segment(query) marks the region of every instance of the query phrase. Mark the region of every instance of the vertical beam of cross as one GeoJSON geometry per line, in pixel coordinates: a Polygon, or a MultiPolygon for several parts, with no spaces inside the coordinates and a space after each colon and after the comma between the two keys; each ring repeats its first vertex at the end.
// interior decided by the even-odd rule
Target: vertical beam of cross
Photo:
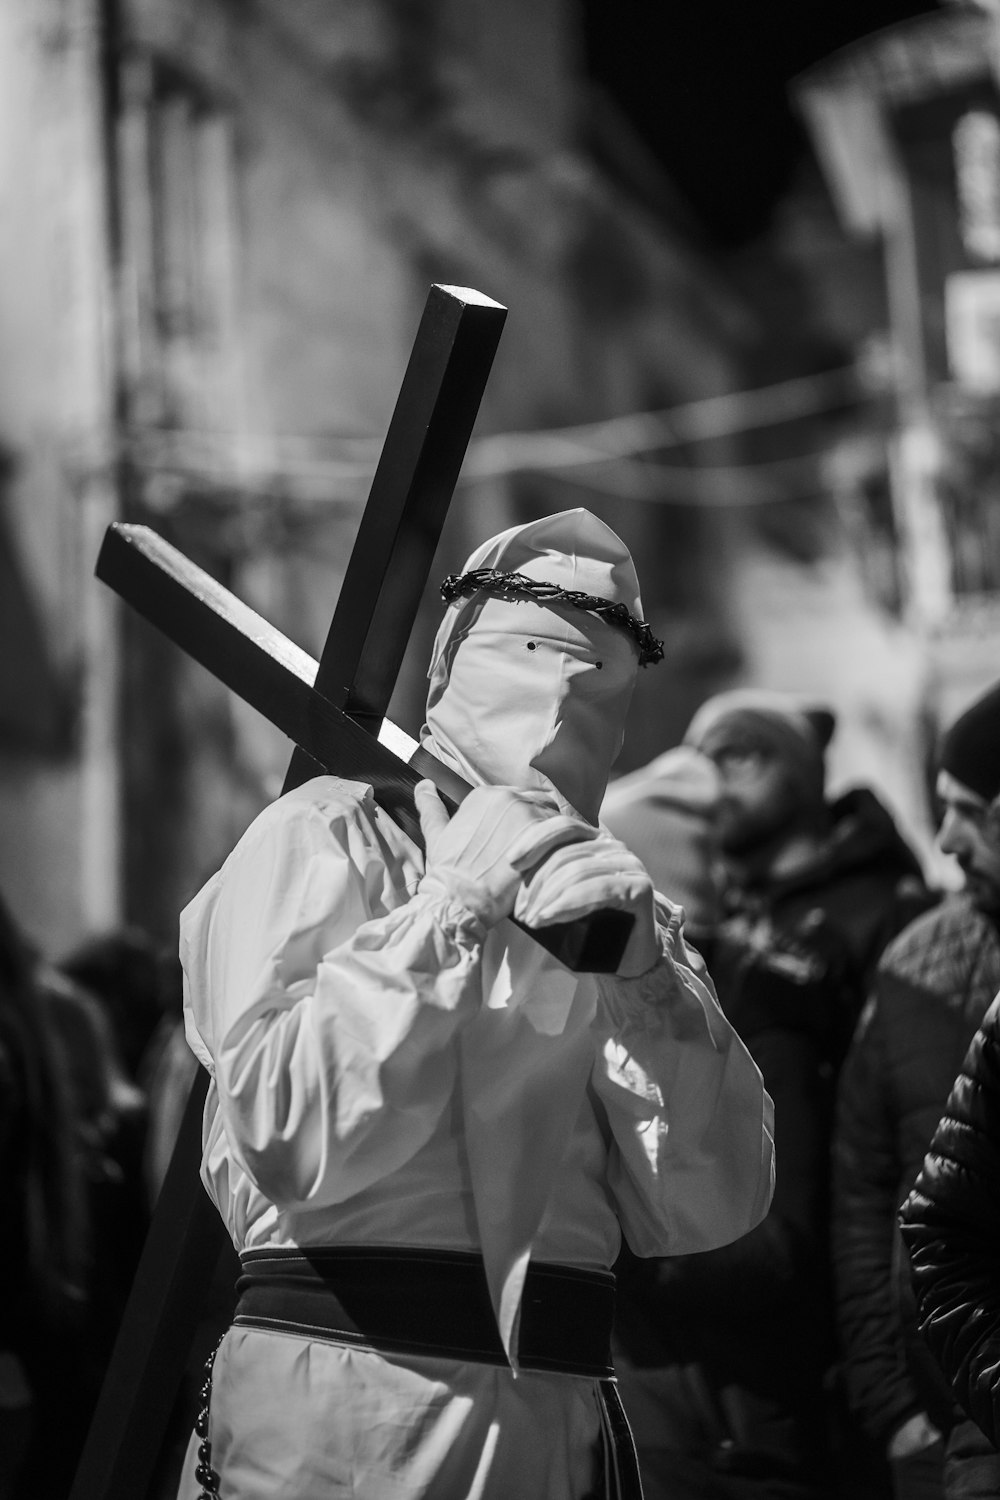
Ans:
{"type": "MultiPolygon", "coordinates": [[[[324,696],[377,735],[395,684],[506,317],[506,308],[471,289],[434,286],[429,294],[323,650],[314,686],[324,696]]],[[[297,748],[285,779],[285,792],[316,773],[313,763],[297,748]]]]}
{"type": "MultiPolygon", "coordinates": [[[[316,678],[316,686],[350,714],[377,732],[394,684],[507,314],[502,306],[472,289],[432,287],[392,418],[316,678]]],[[[136,1500],[148,1487],[194,1334],[201,1298],[225,1237],[220,1220],[200,1182],[200,1123],[207,1078],[201,1071],[188,1103],[171,1166],[164,1183],[69,1500],[136,1500]]],[[[317,773],[316,762],[296,749],[286,780],[286,790],[317,773]]]]}

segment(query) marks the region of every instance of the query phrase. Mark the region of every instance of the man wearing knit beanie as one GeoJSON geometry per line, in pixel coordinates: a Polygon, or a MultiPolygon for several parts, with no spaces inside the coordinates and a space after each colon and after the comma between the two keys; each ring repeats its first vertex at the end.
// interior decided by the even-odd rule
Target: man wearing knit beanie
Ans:
{"type": "Polygon", "coordinates": [[[786,842],[792,829],[798,838],[823,837],[828,821],[824,795],[825,775],[824,752],[834,728],[834,717],[828,710],[801,704],[786,695],[756,690],[733,690],[710,699],[697,712],[685,736],[686,743],[701,750],[717,764],[724,784],[718,829],[723,849],[758,865],[773,852],[780,867],[789,864],[786,842]]]}
{"type": "Polygon", "coordinates": [[[836,722],[829,708],[778,692],[744,689],[718,694],[696,712],[684,740],[714,761],[722,782],[717,829],[723,864],[723,914],[767,947],[782,935],[808,951],[815,945],[809,935],[825,930],[824,946],[842,946],[852,978],[847,1003],[845,1043],[864,998],[865,986],[885,943],[927,904],[920,867],[885,808],[868,788],[856,788],[832,801],[825,795],[825,752],[836,722]]]}
{"type": "MultiPolygon", "coordinates": [[[[712,941],[703,949],[725,1012],[752,1052],[775,1099],[778,1156],[784,1164],[768,1221],[737,1247],[701,1258],[692,1267],[666,1262],[654,1298],[640,1294],[630,1304],[668,1329],[678,1365],[697,1365],[717,1411],[723,1413],[716,1455],[699,1454],[687,1438],[700,1420],[670,1383],[657,1394],[657,1427],[643,1428],[643,1412],[619,1360],[619,1373],[649,1477],[664,1459],[663,1497],[674,1497],[669,1474],[677,1451],[712,1474],[712,1493],[826,1495],[837,1465],[822,1434],[837,1433],[840,1452],[860,1450],[831,1394],[835,1352],[826,1206],[835,1083],[883,946],[931,901],[915,858],[880,800],[865,786],[831,797],[826,792],[826,755],[836,720],[827,707],[791,694],[744,688],[710,698],[695,714],[684,740],[714,763],[721,781],[716,820],[720,914],[712,941]],[[644,1440],[676,1446],[668,1455],[643,1451],[644,1440]],[[717,1484],[720,1468],[732,1475],[732,1491],[717,1484]]],[[[876,1492],[876,1477],[854,1462],[840,1486],[843,1497],[876,1492]]],[[[632,1288],[619,1276],[619,1304],[627,1311],[632,1288]]]]}
{"type": "Polygon", "coordinates": [[[714,854],[715,922],[693,934],[715,982],[722,1008],[750,1051],[774,1100],[779,1168],[772,1210],[758,1230],[720,1251],[645,1264],[624,1255],[618,1266],[617,1370],[635,1436],[647,1500],[710,1494],[723,1500],[769,1495],[826,1498],[834,1459],[824,1442],[831,1425],[827,1377],[832,1360],[833,1309],[828,1270],[827,1188],[833,1084],[864,996],[864,975],[884,938],[921,908],[906,906],[899,887],[906,882],[925,900],[916,862],[875,797],[864,788],[832,801],[825,794],[825,751],[835,724],[830,710],[785,694],[745,689],[719,694],[697,710],[682,747],[610,787],[601,819],[655,871],[668,898],[687,900],[696,854],[714,854]],[[714,796],[696,806],[694,770],[714,770],[714,796]]]}
{"type": "Polygon", "coordinates": [[[938,836],[940,849],[955,858],[964,875],[964,887],[908,925],[885,950],[841,1075],[834,1134],[832,1220],[838,1323],[848,1397],[866,1430],[888,1459],[899,1500],[918,1496],[965,1497],[1000,1494],[1000,1459],[956,1406],[953,1395],[919,1339],[908,1266],[896,1225],[897,1208],[912,1186],[968,1046],[1000,984],[1000,687],[998,683],[977,699],[944,734],[938,751],[936,791],[942,815],[938,836]]]}
{"type": "Polygon", "coordinates": [[[972,902],[985,912],[1000,914],[1000,683],[996,684],[964,711],[947,732],[942,740],[936,789],[943,815],[938,839],[941,849],[955,858],[965,876],[965,888],[972,902]]]}

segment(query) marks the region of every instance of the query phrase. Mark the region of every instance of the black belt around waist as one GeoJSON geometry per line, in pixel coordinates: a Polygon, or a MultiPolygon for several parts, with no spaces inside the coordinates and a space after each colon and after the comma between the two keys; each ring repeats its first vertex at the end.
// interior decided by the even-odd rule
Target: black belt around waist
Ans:
{"type": "MultiPolygon", "coordinates": [[[[235,1325],[328,1338],[387,1353],[427,1355],[498,1365],[507,1364],[492,1308],[482,1257],[463,1251],[398,1248],[338,1247],[302,1250],[252,1250],[242,1252],[235,1325]]],[[[613,1375],[610,1346],[615,1284],[613,1274],[546,1263],[530,1263],[523,1292],[517,1354],[521,1368],[607,1379],[613,1375]]]]}

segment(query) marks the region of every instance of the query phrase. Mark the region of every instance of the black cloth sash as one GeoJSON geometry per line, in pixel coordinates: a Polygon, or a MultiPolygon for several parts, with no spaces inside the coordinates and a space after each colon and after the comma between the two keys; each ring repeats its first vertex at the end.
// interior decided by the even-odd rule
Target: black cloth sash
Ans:
{"type": "MultiPolygon", "coordinates": [[[[426,1355],[497,1365],[507,1364],[489,1294],[482,1257],[472,1252],[414,1248],[325,1247],[293,1250],[267,1249],[242,1251],[234,1324],[327,1338],[387,1353],[426,1355]]],[[[530,1262],[522,1298],[517,1357],[521,1368],[604,1379],[614,1377],[610,1348],[615,1279],[612,1273],[530,1262]]]]}
{"type": "MultiPolygon", "coordinates": [[[[328,1339],[383,1353],[434,1356],[501,1366],[508,1364],[496,1324],[481,1256],[469,1252],[407,1248],[325,1247],[310,1250],[243,1250],[233,1325],[328,1339]]],[[[518,1361],[523,1369],[590,1377],[597,1381],[601,1422],[600,1450],[601,1492],[606,1500],[642,1500],[642,1488],[634,1445],[613,1374],[610,1349],[615,1280],[611,1272],[590,1271],[549,1263],[530,1263],[525,1279],[518,1339],[518,1361]]],[[[209,1376],[203,1425],[208,1431],[209,1376]]]]}

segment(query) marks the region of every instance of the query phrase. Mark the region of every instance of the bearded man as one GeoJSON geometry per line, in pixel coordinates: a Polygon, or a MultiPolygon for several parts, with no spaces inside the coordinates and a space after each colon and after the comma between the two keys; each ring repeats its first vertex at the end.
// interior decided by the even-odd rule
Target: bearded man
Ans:
{"type": "Polygon", "coordinates": [[[711,969],[724,1011],[754,1055],[776,1107],[779,1178],[770,1213],[755,1232],[711,1254],[637,1260],[624,1251],[617,1265],[619,1288],[616,1344],[622,1393],[631,1416],[647,1500],[774,1500],[817,1500],[830,1494],[832,1473],[848,1470],[842,1492],[861,1500],[867,1469],[830,1377],[837,1356],[829,1254],[829,1163],[834,1084],[865,996],[866,979],[886,939],[929,900],[916,863],[887,812],[866,787],[830,799],[825,790],[825,749],[835,725],[832,712],[788,694],[749,688],[720,693],[700,707],[686,732],[684,745],[610,788],[604,819],[660,875],[666,896],[686,901],[702,920],[695,938],[711,969]]]}
{"type": "Polygon", "coordinates": [[[956,1407],[952,1394],[919,1338],[908,1264],[896,1226],[897,1210],[914,1183],[968,1047],[1000,984],[1000,683],[966,707],[943,736],[937,755],[936,793],[941,815],[938,843],[958,863],[964,886],[911,924],[886,948],[843,1070],[834,1138],[832,1220],[839,1323],[849,1398],[871,1437],[888,1459],[896,1500],[924,1500],[928,1496],[973,1500],[1000,1492],[1000,1460],[956,1407]]]}
{"type": "Polygon", "coordinates": [[[714,762],[721,781],[716,827],[721,858],[721,905],[719,929],[727,939],[748,946],[789,977],[808,984],[820,978],[828,992],[841,990],[840,1022],[830,1048],[830,1064],[836,1070],[848,1045],[881,952],[895,934],[932,904],[917,859],[900,834],[889,812],[869,788],[858,785],[833,798],[827,796],[825,753],[836,726],[832,711],[789,694],[757,689],[736,689],[710,698],[695,714],[684,740],[714,762]]]}
{"type": "MultiPolygon", "coordinates": [[[[475,786],[451,820],[430,782],[417,789],[426,856],[375,805],[370,787],[325,776],[303,785],[265,810],[181,918],[188,1039],[213,1078],[206,1106],[203,1178],[242,1256],[241,1301],[215,1361],[210,1415],[204,1416],[198,1482],[248,1500],[285,1496],[569,1499],[634,1493],[608,1359],[614,1262],[623,1230],[638,1255],[685,1253],[727,1242],[749,1230],[766,1213],[772,1185],[771,1106],[751,1059],[721,1013],[703,963],[684,943],[679,910],[656,900],[643,866],[596,823],[640,660],[659,654],[643,617],[634,565],[616,534],[579,509],[510,529],[479,548],[447,590],[451,600],[434,647],[423,744],[475,786]],[[572,974],[507,918],[538,927],[613,907],[631,913],[635,924],[616,975],[572,974]]],[[[192,1454],[181,1493],[192,1494],[192,1454]]]]}

